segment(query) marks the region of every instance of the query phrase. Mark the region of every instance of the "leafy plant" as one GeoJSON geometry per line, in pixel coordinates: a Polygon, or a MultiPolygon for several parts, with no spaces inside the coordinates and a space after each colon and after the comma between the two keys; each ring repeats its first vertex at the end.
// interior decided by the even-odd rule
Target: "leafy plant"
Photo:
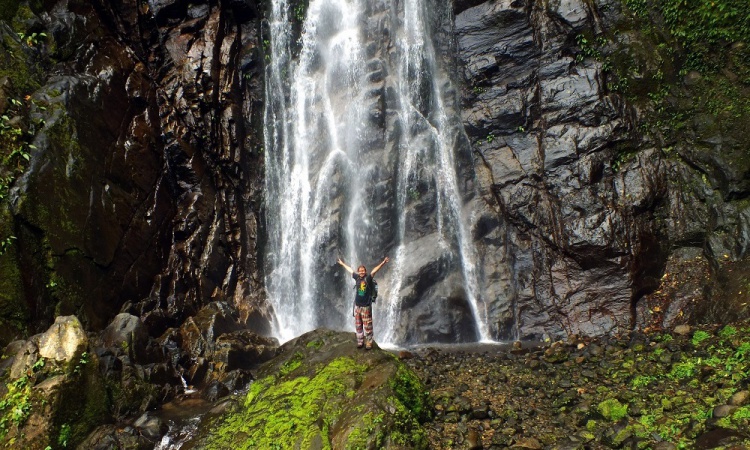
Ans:
{"type": "Polygon", "coordinates": [[[13,241],[16,240],[16,236],[11,235],[1,241],[0,242],[0,256],[4,255],[8,249],[12,246],[13,241]]]}
{"type": "Polygon", "coordinates": [[[686,361],[675,364],[668,375],[669,378],[674,379],[685,379],[694,376],[696,369],[696,361],[692,359],[686,361]]]}
{"type": "Polygon", "coordinates": [[[67,447],[71,434],[71,429],[70,425],[66,423],[62,425],[58,436],[57,443],[62,447],[67,447]]]}
{"type": "Polygon", "coordinates": [[[691,341],[694,346],[697,346],[702,342],[711,337],[711,335],[705,331],[701,330],[697,330],[693,335],[691,341]]]}
{"type": "Polygon", "coordinates": [[[294,16],[297,21],[302,22],[305,20],[306,12],[306,7],[305,2],[299,2],[294,8],[294,16]]]}
{"type": "Polygon", "coordinates": [[[731,338],[731,337],[735,336],[738,332],[736,328],[730,325],[728,325],[724,327],[719,331],[718,336],[723,339],[731,338]]]}
{"type": "Polygon", "coordinates": [[[612,398],[605,400],[598,404],[597,408],[602,415],[607,419],[614,422],[618,421],[627,415],[627,404],[622,404],[619,400],[612,398]]]}
{"type": "Polygon", "coordinates": [[[17,33],[20,39],[24,42],[30,47],[36,47],[47,38],[47,34],[43,32],[33,32],[29,34],[21,33],[17,33]]]}

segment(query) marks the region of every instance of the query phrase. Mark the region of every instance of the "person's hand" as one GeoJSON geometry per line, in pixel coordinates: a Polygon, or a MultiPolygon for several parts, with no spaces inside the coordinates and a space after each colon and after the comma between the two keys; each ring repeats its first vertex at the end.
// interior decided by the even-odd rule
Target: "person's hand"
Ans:
{"type": "Polygon", "coordinates": [[[389,257],[386,256],[383,261],[383,263],[385,263],[389,262],[389,257]]]}
{"type": "Polygon", "coordinates": [[[339,258],[337,258],[337,263],[339,264],[343,264],[343,261],[339,258]]]}

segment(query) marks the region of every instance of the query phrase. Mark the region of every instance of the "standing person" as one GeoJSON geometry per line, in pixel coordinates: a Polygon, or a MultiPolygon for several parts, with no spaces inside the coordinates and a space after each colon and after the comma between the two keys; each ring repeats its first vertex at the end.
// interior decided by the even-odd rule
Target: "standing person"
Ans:
{"type": "Polygon", "coordinates": [[[361,349],[364,343],[366,349],[371,349],[373,340],[372,309],[372,278],[389,259],[385,257],[382,262],[375,267],[369,275],[365,266],[361,264],[356,272],[339,258],[336,262],[349,272],[356,281],[354,312],[357,347],[361,349]]]}

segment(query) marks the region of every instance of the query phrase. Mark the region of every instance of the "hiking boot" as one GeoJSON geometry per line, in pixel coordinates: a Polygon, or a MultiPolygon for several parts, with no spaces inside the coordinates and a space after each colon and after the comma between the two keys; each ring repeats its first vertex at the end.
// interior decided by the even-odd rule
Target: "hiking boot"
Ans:
{"type": "Polygon", "coordinates": [[[358,343],[357,346],[358,349],[361,349],[363,347],[363,343],[358,343]]]}
{"type": "Polygon", "coordinates": [[[370,342],[368,342],[365,347],[367,351],[372,349],[372,343],[370,342]]]}

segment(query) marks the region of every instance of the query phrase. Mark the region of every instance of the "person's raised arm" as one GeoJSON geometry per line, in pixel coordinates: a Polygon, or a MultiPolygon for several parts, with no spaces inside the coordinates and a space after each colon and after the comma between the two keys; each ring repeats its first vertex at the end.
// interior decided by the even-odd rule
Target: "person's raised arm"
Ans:
{"type": "Polygon", "coordinates": [[[374,267],[371,272],[371,276],[374,276],[383,266],[384,265],[389,261],[389,258],[386,256],[381,263],[374,267]]]}
{"type": "Polygon", "coordinates": [[[353,269],[350,267],[339,258],[337,259],[337,263],[347,270],[350,273],[354,273],[353,269]]]}

